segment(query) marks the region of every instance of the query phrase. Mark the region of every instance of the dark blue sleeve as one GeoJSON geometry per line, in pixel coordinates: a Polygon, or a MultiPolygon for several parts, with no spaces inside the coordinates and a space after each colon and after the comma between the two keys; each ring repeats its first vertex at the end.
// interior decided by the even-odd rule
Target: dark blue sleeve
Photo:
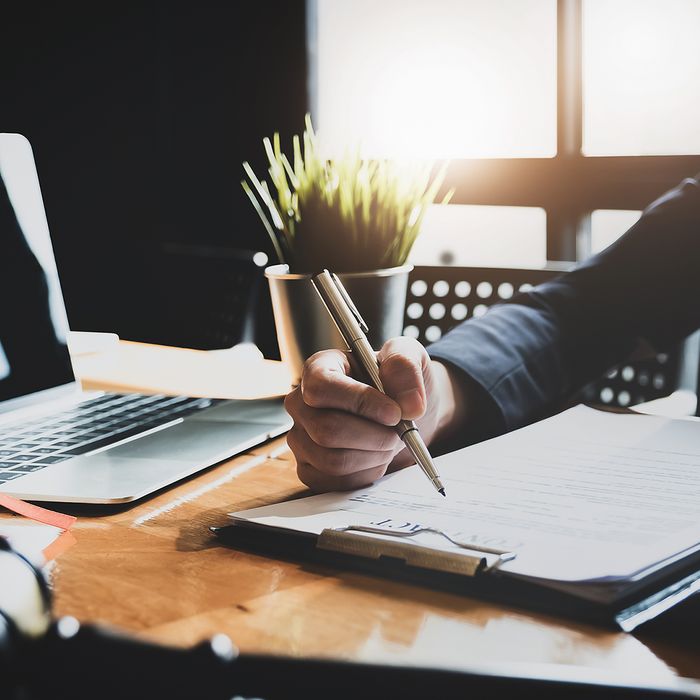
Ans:
{"type": "Polygon", "coordinates": [[[578,389],[624,359],[642,341],[659,351],[679,341],[700,326],[700,181],[689,178],[648,207],[638,222],[610,247],[557,278],[490,309],[483,317],[464,322],[428,348],[429,355],[461,370],[484,390],[483,400],[498,424],[488,432],[511,430],[547,414],[578,389]]]}

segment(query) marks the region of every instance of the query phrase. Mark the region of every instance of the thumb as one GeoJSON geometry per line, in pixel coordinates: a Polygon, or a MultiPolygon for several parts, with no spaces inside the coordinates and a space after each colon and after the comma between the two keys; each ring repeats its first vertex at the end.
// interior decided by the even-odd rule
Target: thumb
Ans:
{"type": "Polygon", "coordinates": [[[429,358],[423,346],[415,340],[405,337],[399,337],[387,341],[378,353],[377,357],[379,364],[380,376],[386,393],[398,403],[402,411],[402,419],[413,420],[421,417],[425,412],[427,405],[427,399],[424,378],[424,373],[428,370],[429,358]]]}

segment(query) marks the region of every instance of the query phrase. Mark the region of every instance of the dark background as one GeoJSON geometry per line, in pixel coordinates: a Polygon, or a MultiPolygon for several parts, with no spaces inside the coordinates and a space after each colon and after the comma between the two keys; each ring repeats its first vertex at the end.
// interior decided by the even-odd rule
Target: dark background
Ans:
{"type": "MultiPolygon", "coordinates": [[[[224,346],[236,340],[238,310],[229,308],[242,302],[236,287],[242,281],[238,250],[270,250],[265,234],[240,186],[242,160],[250,160],[258,173],[265,172],[261,139],[279,130],[284,140],[301,131],[307,107],[305,17],[305,0],[288,0],[274,5],[217,0],[179,1],[149,0],[134,2],[28,2],[3,4],[0,26],[0,131],[24,133],[33,145],[72,328],[115,331],[125,338],[202,347],[224,346]]],[[[261,298],[257,338],[269,356],[275,352],[264,285],[259,283],[261,298]]]]}

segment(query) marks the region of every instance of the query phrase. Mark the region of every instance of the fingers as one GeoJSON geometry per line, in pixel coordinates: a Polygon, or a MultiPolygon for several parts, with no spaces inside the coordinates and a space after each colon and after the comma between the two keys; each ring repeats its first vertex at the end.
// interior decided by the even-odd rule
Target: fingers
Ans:
{"type": "Polygon", "coordinates": [[[294,419],[294,425],[287,437],[287,441],[297,460],[297,472],[300,480],[315,491],[350,490],[370,484],[382,477],[397,451],[401,450],[403,445],[394,429],[357,416],[333,409],[317,409],[306,405],[301,394],[301,390],[297,389],[288,396],[285,402],[286,409],[294,419]]]}
{"type": "Polygon", "coordinates": [[[327,474],[320,471],[308,463],[297,462],[297,475],[302,482],[314,491],[323,492],[358,489],[373,483],[386,474],[386,466],[368,469],[342,477],[327,474]]]}
{"type": "Polygon", "coordinates": [[[312,408],[305,403],[298,389],[289,394],[285,401],[285,408],[297,425],[302,427],[309,436],[317,445],[327,448],[350,448],[369,451],[391,451],[400,447],[400,439],[393,428],[338,410],[312,408]]]}
{"type": "Polygon", "coordinates": [[[318,352],[306,361],[302,377],[301,392],[304,401],[309,407],[337,409],[358,415],[389,426],[397,424],[401,417],[401,408],[392,399],[373,388],[348,376],[350,368],[346,354],[337,350],[318,352]]]}
{"type": "Polygon", "coordinates": [[[380,369],[380,374],[385,390],[401,407],[402,418],[408,420],[414,420],[424,415],[427,405],[427,398],[424,377],[429,372],[429,358],[424,348],[417,341],[404,337],[389,340],[378,353],[378,358],[380,369]]]}
{"type": "Polygon", "coordinates": [[[334,477],[347,477],[359,472],[374,468],[386,467],[394,456],[394,451],[380,451],[360,450],[344,448],[329,448],[323,447],[314,442],[305,430],[296,426],[288,434],[287,441],[290,448],[294,453],[299,463],[307,463],[314,466],[318,471],[334,477]]]}
{"type": "Polygon", "coordinates": [[[302,482],[317,491],[354,489],[370,484],[383,476],[391,463],[392,469],[410,463],[410,458],[393,427],[401,418],[416,419],[424,415],[427,405],[426,389],[431,389],[430,360],[421,345],[407,337],[388,341],[378,354],[380,373],[387,395],[350,377],[350,365],[345,353],[335,350],[317,353],[306,361],[300,387],[289,394],[284,404],[294,421],[294,426],[288,436],[288,443],[296,458],[298,475],[302,482]]]}

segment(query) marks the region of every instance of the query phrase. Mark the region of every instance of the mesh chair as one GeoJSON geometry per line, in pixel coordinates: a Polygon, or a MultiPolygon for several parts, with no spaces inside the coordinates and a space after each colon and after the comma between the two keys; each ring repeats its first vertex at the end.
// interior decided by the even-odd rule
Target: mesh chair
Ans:
{"type": "MultiPolygon", "coordinates": [[[[511,298],[517,291],[525,291],[562,273],[567,268],[551,265],[542,269],[416,266],[410,276],[405,315],[404,334],[413,337],[426,344],[436,341],[454,326],[466,319],[483,315],[491,305],[511,298]]],[[[626,407],[668,395],[678,386],[683,348],[682,344],[671,351],[659,354],[652,358],[627,362],[613,368],[604,376],[583,389],[579,398],[588,403],[597,403],[613,406],[626,407]]]]}

